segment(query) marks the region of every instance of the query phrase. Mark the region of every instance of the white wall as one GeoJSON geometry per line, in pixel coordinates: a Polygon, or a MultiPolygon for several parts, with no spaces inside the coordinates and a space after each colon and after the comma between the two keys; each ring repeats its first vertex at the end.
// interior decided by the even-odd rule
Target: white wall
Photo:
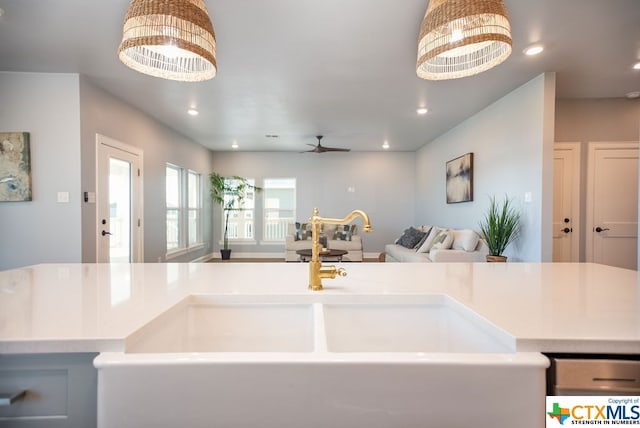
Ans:
{"type": "Polygon", "coordinates": [[[478,224],[485,215],[491,195],[501,200],[507,195],[513,199],[524,215],[523,232],[519,240],[505,251],[512,261],[551,261],[551,239],[553,130],[555,90],[555,73],[545,73],[510,93],[440,137],[426,145],[417,152],[416,171],[416,220],[418,224],[432,224],[451,227],[479,229],[478,224]],[[468,152],[474,152],[474,201],[466,203],[447,204],[445,193],[445,162],[468,152]],[[531,194],[531,202],[524,202],[525,194],[531,194]]]}
{"type": "MultiPolygon", "coordinates": [[[[212,249],[211,244],[211,203],[208,197],[208,175],[212,170],[212,152],[200,145],[196,144],[137,109],[81,78],[80,90],[82,143],[82,191],[96,192],[95,161],[96,133],[100,134],[143,150],[144,223],[144,262],[165,261],[166,239],[165,173],[166,163],[171,163],[197,172],[203,175],[204,197],[203,223],[205,247],[170,261],[189,261],[210,253],[212,249]]],[[[83,203],[82,218],[83,240],[82,262],[92,262],[96,261],[96,240],[97,232],[95,204],[83,203]]]]}
{"type": "MultiPolygon", "coordinates": [[[[321,216],[342,218],[354,209],[362,209],[369,215],[374,231],[363,235],[364,252],[371,254],[382,252],[385,244],[392,242],[399,236],[404,228],[414,224],[415,166],[415,153],[362,152],[352,153],[327,153],[323,154],[271,152],[252,153],[242,152],[215,152],[214,157],[214,170],[223,175],[237,175],[256,179],[259,186],[263,178],[288,177],[297,177],[297,220],[305,221],[312,215],[313,207],[318,207],[321,216]],[[351,187],[355,192],[347,191],[351,187]]],[[[284,246],[242,246],[230,244],[234,252],[272,252],[281,255],[284,251],[284,246]]],[[[215,208],[214,213],[214,241],[217,251],[221,237],[220,208],[215,208]]],[[[262,207],[259,197],[257,209],[262,207]]],[[[256,230],[258,237],[263,231],[256,230]]]]}
{"type": "Polygon", "coordinates": [[[32,196],[32,202],[0,202],[0,270],[45,262],[81,262],[81,231],[79,226],[81,219],[80,158],[80,117],[78,76],[73,74],[48,74],[0,72],[0,132],[24,131],[30,133],[32,196]],[[57,192],[69,192],[70,203],[57,203],[57,192]]]}

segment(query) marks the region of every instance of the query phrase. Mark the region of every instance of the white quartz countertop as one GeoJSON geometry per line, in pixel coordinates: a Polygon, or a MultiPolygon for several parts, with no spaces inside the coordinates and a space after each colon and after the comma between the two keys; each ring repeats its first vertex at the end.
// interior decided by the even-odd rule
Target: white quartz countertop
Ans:
{"type": "Polygon", "coordinates": [[[193,294],[217,295],[240,294],[263,295],[292,295],[322,293],[359,295],[383,294],[444,294],[466,306],[513,337],[518,351],[603,353],[622,354],[640,353],[640,276],[638,272],[594,264],[464,263],[344,263],[348,277],[324,281],[325,291],[313,292],[308,290],[308,265],[301,263],[202,263],[170,264],[46,264],[0,272],[0,353],[85,352],[123,351],[129,336],[187,296],[193,294]]]}

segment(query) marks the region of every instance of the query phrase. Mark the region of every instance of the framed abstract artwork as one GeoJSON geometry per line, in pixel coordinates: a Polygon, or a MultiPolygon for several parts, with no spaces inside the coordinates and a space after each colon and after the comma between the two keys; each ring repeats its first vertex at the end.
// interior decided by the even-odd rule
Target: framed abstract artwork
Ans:
{"type": "Polygon", "coordinates": [[[446,162],[446,193],[447,203],[456,203],[473,201],[473,153],[466,154],[446,162]]]}
{"type": "Polygon", "coordinates": [[[6,133],[0,133],[0,202],[7,201],[32,201],[31,178],[30,153],[30,140],[28,132],[10,132],[6,133]]]}

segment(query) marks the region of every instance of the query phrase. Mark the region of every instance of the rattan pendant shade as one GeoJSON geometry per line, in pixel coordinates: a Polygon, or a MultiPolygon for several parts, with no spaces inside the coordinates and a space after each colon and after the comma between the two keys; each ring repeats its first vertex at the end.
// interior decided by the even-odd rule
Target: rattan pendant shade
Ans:
{"type": "Polygon", "coordinates": [[[431,80],[442,80],[458,78],[474,75],[487,70],[503,62],[510,55],[512,42],[510,25],[505,5],[502,0],[430,0],[422,23],[418,40],[417,75],[421,78],[431,80]]]}
{"type": "Polygon", "coordinates": [[[135,70],[152,76],[179,81],[201,81],[213,78],[216,74],[216,43],[214,30],[205,5],[204,0],[132,0],[126,14],[123,29],[123,38],[118,50],[119,59],[126,65],[135,70]]]}

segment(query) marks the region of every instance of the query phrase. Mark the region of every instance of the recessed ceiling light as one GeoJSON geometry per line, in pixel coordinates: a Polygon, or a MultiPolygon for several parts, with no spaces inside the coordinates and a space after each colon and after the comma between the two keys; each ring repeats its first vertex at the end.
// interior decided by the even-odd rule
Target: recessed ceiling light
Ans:
{"type": "Polygon", "coordinates": [[[528,47],[523,50],[524,54],[528,56],[532,56],[537,55],[543,52],[544,48],[542,45],[536,44],[537,45],[532,45],[528,47]]]}
{"type": "Polygon", "coordinates": [[[389,143],[387,141],[383,141],[385,142],[383,143],[382,148],[386,150],[390,148],[389,143]]]}
{"type": "Polygon", "coordinates": [[[236,141],[234,141],[231,147],[233,148],[231,149],[238,149],[239,147],[239,146],[236,141]]]}
{"type": "Polygon", "coordinates": [[[198,110],[194,108],[189,108],[191,109],[188,109],[187,113],[192,116],[196,116],[200,113],[199,112],[198,110]]]}
{"type": "Polygon", "coordinates": [[[640,62],[638,62],[634,64],[633,67],[634,70],[640,70],[640,62]]]}
{"type": "Polygon", "coordinates": [[[635,99],[640,98],[640,91],[634,91],[626,94],[626,97],[629,99],[635,99]]]}
{"type": "Polygon", "coordinates": [[[426,114],[428,111],[429,110],[425,107],[421,107],[416,110],[416,112],[417,114],[422,115],[426,114]]]}

